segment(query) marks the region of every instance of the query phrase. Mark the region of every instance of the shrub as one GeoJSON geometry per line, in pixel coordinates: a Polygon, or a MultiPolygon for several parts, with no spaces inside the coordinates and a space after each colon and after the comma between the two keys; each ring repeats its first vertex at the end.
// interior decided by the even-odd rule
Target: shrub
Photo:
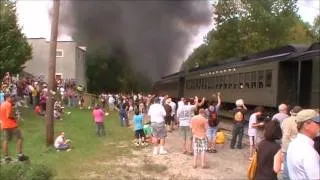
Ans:
{"type": "Polygon", "coordinates": [[[31,165],[25,164],[1,164],[0,171],[0,179],[3,180],[18,180],[16,179],[23,180],[47,180],[52,179],[54,175],[54,171],[50,168],[44,165],[34,164],[29,164],[31,165]]]}

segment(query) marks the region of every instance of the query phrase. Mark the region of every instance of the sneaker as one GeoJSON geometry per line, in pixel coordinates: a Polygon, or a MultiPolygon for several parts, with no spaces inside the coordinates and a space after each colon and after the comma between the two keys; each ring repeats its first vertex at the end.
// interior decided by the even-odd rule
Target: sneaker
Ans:
{"type": "Polygon", "coordinates": [[[162,149],[159,151],[160,156],[161,155],[164,155],[168,153],[166,150],[162,149]]]}
{"type": "Polygon", "coordinates": [[[25,161],[29,159],[29,157],[23,154],[19,154],[17,159],[20,161],[25,161]]]}
{"type": "Polygon", "coordinates": [[[143,143],[140,144],[143,146],[147,146],[147,144],[143,142],[143,143]]]}
{"type": "Polygon", "coordinates": [[[69,152],[73,149],[68,149],[65,151],[69,152]]]}
{"type": "Polygon", "coordinates": [[[139,144],[140,143],[135,143],[135,147],[136,145],[138,148],[139,144]]]}
{"type": "Polygon", "coordinates": [[[12,160],[9,156],[5,156],[3,159],[3,161],[8,162],[12,161],[12,160]]]}
{"type": "Polygon", "coordinates": [[[153,155],[158,155],[158,148],[154,148],[153,151],[153,155]]]}

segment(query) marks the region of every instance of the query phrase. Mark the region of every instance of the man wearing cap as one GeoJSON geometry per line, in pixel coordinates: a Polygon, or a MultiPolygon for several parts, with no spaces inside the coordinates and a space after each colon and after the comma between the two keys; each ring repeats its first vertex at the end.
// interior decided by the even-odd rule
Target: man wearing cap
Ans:
{"type": "Polygon", "coordinates": [[[1,104],[0,109],[0,120],[2,121],[1,126],[2,131],[3,135],[1,136],[3,137],[2,148],[5,162],[10,161],[11,161],[11,159],[8,155],[8,143],[10,139],[11,141],[13,134],[17,139],[17,145],[18,159],[19,161],[23,161],[28,160],[28,156],[25,156],[22,152],[22,135],[17,123],[16,119],[14,117],[13,113],[14,113],[12,105],[12,98],[9,94],[5,94],[5,102],[1,104]]]}
{"type": "Polygon", "coordinates": [[[284,180],[289,179],[288,170],[286,160],[286,154],[289,143],[296,137],[298,133],[296,119],[296,115],[303,109],[299,106],[295,106],[290,112],[290,114],[291,116],[283,120],[282,127],[282,148],[284,169],[282,175],[282,179],[284,180]]]}
{"type": "Polygon", "coordinates": [[[301,110],[297,115],[296,118],[298,133],[297,137],[291,141],[287,150],[287,162],[288,170],[290,179],[320,179],[320,158],[318,152],[314,148],[314,143],[313,139],[316,137],[320,130],[319,125],[320,123],[319,114],[315,111],[311,109],[301,110]]]}

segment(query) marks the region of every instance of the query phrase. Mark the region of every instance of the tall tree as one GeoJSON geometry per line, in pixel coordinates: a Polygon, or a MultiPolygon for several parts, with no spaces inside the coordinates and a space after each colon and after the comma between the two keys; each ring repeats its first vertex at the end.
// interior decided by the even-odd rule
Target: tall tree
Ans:
{"type": "Polygon", "coordinates": [[[313,23],[312,31],[314,38],[313,37],[314,41],[320,41],[320,15],[318,15],[314,20],[314,25],[313,23]]]}
{"type": "Polygon", "coordinates": [[[0,73],[1,77],[5,72],[19,73],[23,70],[23,66],[27,60],[31,59],[32,54],[32,50],[30,45],[29,45],[25,36],[21,31],[17,23],[17,20],[15,3],[9,0],[1,0],[0,3],[0,73]]]}
{"type": "MultiPolygon", "coordinates": [[[[214,15],[215,28],[208,33],[205,44],[208,48],[209,53],[202,48],[198,48],[189,56],[188,61],[192,61],[192,64],[200,63],[199,65],[227,59],[233,57],[237,57],[280,46],[291,43],[311,43],[312,34],[308,25],[302,21],[297,14],[297,0],[217,0],[214,6],[215,10],[214,15]],[[206,59],[202,57],[205,55],[206,59]]],[[[184,63],[188,64],[189,62],[184,63]]]]}

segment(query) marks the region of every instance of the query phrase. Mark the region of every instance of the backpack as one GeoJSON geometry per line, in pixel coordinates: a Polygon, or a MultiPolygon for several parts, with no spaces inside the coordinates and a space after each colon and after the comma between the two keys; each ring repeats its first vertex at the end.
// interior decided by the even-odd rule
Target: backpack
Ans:
{"type": "Polygon", "coordinates": [[[234,116],[234,120],[237,122],[240,122],[244,120],[244,115],[241,111],[237,111],[234,116]]]}
{"type": "Polygon", "coordinates": [[[209,126],[212,127],[216,127],[219,123],[219,121],[217,117],[217,112],[215,107],[214,106],[214,110],[210,110],[208,107],[209,114],[208,121],[209,126]]]}

